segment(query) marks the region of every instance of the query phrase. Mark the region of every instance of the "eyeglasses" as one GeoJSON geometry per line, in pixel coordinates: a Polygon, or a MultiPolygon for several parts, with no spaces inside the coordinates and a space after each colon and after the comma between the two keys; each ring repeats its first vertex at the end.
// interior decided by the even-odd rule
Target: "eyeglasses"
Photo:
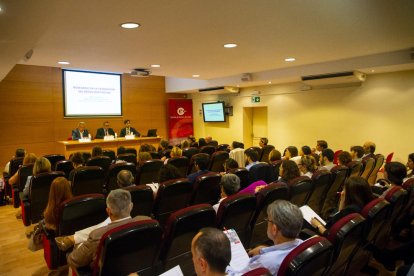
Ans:
{"type": "Polygon", "coordinates": [[[273,224],[275,224],[273,221],[268,218],[263,219],[267,222],[269,222],[273,224]]]}

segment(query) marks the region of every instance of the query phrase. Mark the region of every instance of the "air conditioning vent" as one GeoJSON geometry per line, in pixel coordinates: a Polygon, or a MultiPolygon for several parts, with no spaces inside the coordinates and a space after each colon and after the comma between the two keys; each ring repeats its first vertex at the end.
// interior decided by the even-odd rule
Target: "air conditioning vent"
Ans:
{"type": "Polygon", "coordinates": [[[228,86],[220,86],[218,87],[213,87],[200,89],[197,91],[201,93],[212,94],[225,94],[238,93],[240,88],[228,86]]]}
{"type": "Polygon", "coordinates": [[[332,88],[341,87],[356,86],[360,86],[362,82],[366,80],[366,75],[358,71],[346,71],[348,72],[343,72],[324,74],[318,75],[302,76],[302,82],[307,85],[311,86],[313,88],[332,88]]]}

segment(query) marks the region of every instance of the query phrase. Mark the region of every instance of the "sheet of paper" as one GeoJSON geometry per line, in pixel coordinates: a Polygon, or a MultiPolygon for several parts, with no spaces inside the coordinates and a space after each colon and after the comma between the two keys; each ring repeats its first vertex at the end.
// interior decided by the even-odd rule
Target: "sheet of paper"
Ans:
{"type": "Polygon", "coordinates": [[[305,206],[300,207],[300,209],[302,212],[304,218],[310,225],[311,223],[311,219],[314,218],[318,219],[325,227],[326,223],[313,209],[312,209],[307,205],[303,205],[305,206]]]}
{"type": "Polygon", "coordinates": [[[165,272],[159,275],[160,276],[184,276],[182,271],[179,265],[176,266],[165,272]]]}
{"type": "Polygon", "coordinates": [[[249,257],[235,230],[234,229],[231,229],[223,231],[227,236],[229,238],[231,246],[231,256],[230,267],[234,270],[236,271],[241,269],[247,266],[249,262],[249,257]]]}
{"type": "Polygon", "coordinates": [[[156,194],[158,190],[159,186],[159,184],[157,183],[152,183],[148,184],[145,184],[148,186],[152,189],[154,194],[156,194]]]}

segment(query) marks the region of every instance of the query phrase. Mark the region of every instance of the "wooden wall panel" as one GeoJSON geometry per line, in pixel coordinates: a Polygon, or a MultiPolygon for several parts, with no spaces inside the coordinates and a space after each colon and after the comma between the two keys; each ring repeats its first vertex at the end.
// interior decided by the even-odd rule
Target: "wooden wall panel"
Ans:
{"type": "Polygon", "coordinates": [[[90,132],[95,136],[97,128],[101,127],[103,122],[108,120],[115,131],[119,133],[125,119],[130,119],[134,127],[144,135],[149,128],[157,128],[160,136],[167,137],[167,98],[182,98],[186,95],[165,93],[165,81],[164,77],[153,76],[145,78],[138,78],[122,75],[123,101],[123,117],[97,118],[64,118],[63,105],[62,78],[62,72],[60,68],[36,66],[16,65],[0,84],[0,97],[2,105],[0,109],[0,169],[13,156],[16,148],[23,147],[29,152],[33,152],[39,156],[51,153],[59,153],[56,141],[65,140],[71,135],[71,130],[75,128],[79,121],[85,121],[90,132]]]}

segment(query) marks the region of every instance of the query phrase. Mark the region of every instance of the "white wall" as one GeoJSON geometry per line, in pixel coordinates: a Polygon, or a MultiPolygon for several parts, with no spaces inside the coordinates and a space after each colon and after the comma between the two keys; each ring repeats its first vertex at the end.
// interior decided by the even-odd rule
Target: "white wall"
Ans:
{"type": "Polygon", "coordinates": [[[414,135],[414,127],[410,123],[414,116],[414,71],[404,71],[392,73],[369,75],[361,87],[300,91],[300,83],[249,88],[243,89],[239,96],[233,95],[210,95],[190,94],[193,101],[195,137],[210,135],[221,143],[230,143],[234,140],[243,141],[243,107],[254,106],[268,106],[268,133],[269,143],[275,145],[277,149],[281,150],[290,145],[300,146],[307,145],[314,147],[318,139],[327,140],[330,148],[348,150],[353,145],[361,145],[368,140],[374,141],[377,146],[377,153],[387,154],[394,151],[394,161],[406,162],[408,153],[414,152],[414,146],[411,139],[414,135]],[[233,105],[233,114],[226,123],[204,123],[200,111],[202,101],[224,100],[228,104],[233,105]],[[261,103],[251,103],[251,95],[260,91],[261,103]]]}

